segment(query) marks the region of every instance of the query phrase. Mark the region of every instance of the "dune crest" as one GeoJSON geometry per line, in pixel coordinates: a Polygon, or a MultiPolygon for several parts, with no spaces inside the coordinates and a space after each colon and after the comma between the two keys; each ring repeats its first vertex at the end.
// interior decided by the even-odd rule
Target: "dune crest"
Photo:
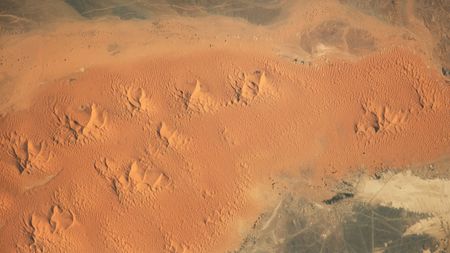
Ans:
{"type": "Polygon", "coordinates": [[[265,71],[257,70],[249,74],[244,72],[240,72],[237,77],[233,82],[232,86],[235,91],[236,97],[235,96],[236,102],[248,105],[251,101],[260,96],[273,96],[274,94],[273,88],[267,79],[265,71]]]}
{"type": "Polygon", "coordinates": [[[37,214],[32,214],[29,221],[29,227],[28,227],[31,239],[29,247],[35,252],[44,252],[54,250],[61,249],[61,244],[65,244],[63,235],[65,231],[69,229],[74,224],[75,220],[74,214],[69,210],[63,210],[57,206],[52,206],[49,216],[44,216],[37,214]]]}
{"type": "Polygon", "coordinates": [[[146,94],[145,90],[141,88],[135,88],[131,87],[126,89],[126,98],[128,103],[126,105],[131,114],[135,114],[137,112],[143,111],[147,111],[151,109],[150,102],[150,101],[146,94]]]}
{"type": "Polygon", "coordinates": [[[138,194],[151,197],[168,187],[170,182],[168,176],[163,172],[144,164],[141,164],[135,161],[131,162],[131,164],[127,166],[121,166],[109,159],[105,158],[96,162],[94,166],[96,170],[104,179],[108,181],[118,198],[122,202],[129,202],[129,198],[133,198],[133,194],[138,194]]]}
{"type": "Polygon", "coordinates": [[[381,134],[385,134],[389,133],[394,134],[401,130],[403,125],[407,120],[409,113],[401,110],[397,111],[393,111],[387,106],[378,106],[372,103],[363,104],[364,113],[365,113],[363,118],[356,126],[355,132],[360,133],[366,135],[381,134]]]}
{"type": "Polygon", "coordinates": [[[181,96],[184,98],[186,108],[190,111],[197,113],[212,113],[218,110],[219,105],[208,93],[204,91],[200,82],[197,79],[194,88],[191,92],[182,92],[181,96]]]}
{"type": "Polygon", "coordinates": [[[18,171],[22,174],[30,174],[34,172],[45,172],[49,169],[46,168],[47,164],[53,156],[52,152],[47,143],[43,141],[36,143],[31,140],[19,135],[13,133],[3,141],[4,145],[7,145],[8,152],[11,157],[15,160],[18,171]]]}
{"type": "Polygon", "coordinates": [[[161,122],[158,127],[157,130],[157,134],[160,139],[162,143],[166,148],[181,149],[187,144],[189,140],[185,137],[175,130],[173,130],[167,126],[167,124],[163,122],[161,122]]]}
{"type": "Polygon", "coordinates": [[[63,143],[85,143],[94,140],[100,139],[106,127],[107,117],[107,113],[94,103],[86,106],[84,105],[74,109],[62,113],[56,106],[53,112],[62,129],[61,135],[57,141],[63,143]]]}

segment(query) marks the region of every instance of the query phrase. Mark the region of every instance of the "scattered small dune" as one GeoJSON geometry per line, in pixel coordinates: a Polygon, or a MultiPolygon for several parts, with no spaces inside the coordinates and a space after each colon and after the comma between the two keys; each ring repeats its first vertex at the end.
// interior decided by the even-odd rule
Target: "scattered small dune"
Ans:
{"type": "Polygon", "coordinates": [[[53,113],[61,127],[61,136],[55,138],[57,142],[66,143],[75,143],[79,142],[83,143],[100,138],[104,131],[107,119],[107,113],[95,104],[89,105],[81,105],[77,108],[70,107],[64,112],[55,107],[53,113]]]}
{"type": "MultiPolygon", "coordinates": [[[[412,26],[393,26],[362,11],[356,12],[345,1],[292,1],[293,15],[265,26],[250,17],[234,18],[230,15],[191,17],[177,16],[159,20],[139,20],[99,19],[54,23],[37,30],[0,38],[0,91],[15,83],[14,92],[0,93],[0,251],[12,252],[225,252],[236,248],[266,207],[274,203],[280,188],[276,178],[285,175],[307,182],[312,198],[361,170],[369,176],[387,168],[403,168],[444,158],[450,154],[450,87],[441,72],[436,71],[430,39],[412,26]]],[[[441,201],[433,187],[439,184],[448,191],[448,181],[435,179],[434,185],[408,174],[382,181],[371,178],[363,181],[354,197],[416,212],[434,212],[444,216],[449,206],[441,201]],[[429,198],[430,206],[417,205],[416,198],[429,198]],[[407,188],[401,188],[404,181],[414,182],[407,188]],[[390,193],[369,198],[377,191],[390,193]]],[[[435,219],[424,218],[404,233],[427,233],[442,236],[435,219]]],[[[279,207],[262,226],[264,231],[273,227],[279,207]]],[[[183,5],[176,5],[181,13],[192,13],[183,5]]],[[[117,9],[96,10],[107,14],[117,9]]]]}

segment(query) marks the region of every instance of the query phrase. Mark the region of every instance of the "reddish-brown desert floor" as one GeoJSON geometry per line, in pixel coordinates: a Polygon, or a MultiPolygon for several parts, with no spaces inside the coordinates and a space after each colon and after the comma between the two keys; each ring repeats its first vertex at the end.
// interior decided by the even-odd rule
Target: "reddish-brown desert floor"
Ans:
{"type": "MultiPolygon", "coordinates": [[[[338,184],[360,173],[374,178],[386,170],[395,173],[447,160],[450,153],[450,85],[445,73],[448,51],[439,46],[439,37],[416,12],[419,1],[400,1],[402,6],[381,13],[384,1],[372,1],[373,7],[354,1],[282,1],[272,7],[280,14],[266,25],[259,16],[246,19],[210,14],[195,16],[180,14],[180,10],[190,10],[186,5],[177,5],[178,14],[162,15],[157,18],[124,20],[108,16],[83,18],[74,12],[64,19],[59,18],[36,27],[36,21],[11,14],[3,18],[16,18],[4,23],[0,44],[0,252],[258,252],[246,249],[245,239],[256,229],[263,232],[270,229],[288,190],[317,203],[332,197],[338,184]],[[272,215],[258,227],[261,214],[274,208],[272,215]],[[22,25],[19,30],[14,30],[14,22],[22,25]]],[[[398,197],[369,197],[374,188],[381,192],[382,186],[367,179],[351,193],[339,193],[337,199],[356,196],[361,200],[423,213],[445,214],[450,207],[444,197],[441,208],[423,210],[398,197]]],[[[449,189],[448,173],[443,171],[439,181],[424,181],[409,174],[405,176],[422,190],[442,185],[441,189],[449,189]]],[[[444,238],[433,252],[446,252],[448,234],[438,229],[428,233],[436,238],[444,238]]],[[[412,224],[403,235],[426,233],[412,224]]],[[[409,180],[398,178],[385,188],[393,189],[409,180]]],[[[260,252],[309,252],[285,248],[260,252]]]]}

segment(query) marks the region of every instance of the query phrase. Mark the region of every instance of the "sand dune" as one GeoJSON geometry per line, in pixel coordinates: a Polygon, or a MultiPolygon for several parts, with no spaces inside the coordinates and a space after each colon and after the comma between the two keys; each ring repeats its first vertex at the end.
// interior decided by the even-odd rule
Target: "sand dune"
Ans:
{"type": "MultiPolygon", "coordinates": [[[[290,5],[286,19],[277,19],[265,27],[252,15],[246,18],[220,14],[200,17],[171,16],[156,20],[80,19],[63,21],[19,34],[6,34],[1,39],[1,50],[0,87],[14,87],[13,92],[0,94],[0,252],[217,252],[238,251],[240,243],[248,232],[262,224],[263,232],[272,229],[284,205],[278,193],[290,188],[276,183],[281,175],[307,184],[310,197],[325,196],[331,187],[362,170],[369,176],[386,169],[401,169],[446,158],[450,153],[450,87],[446,78],[438,70],[431,39],[418,36],[428,28],[417,23],[413,26],[395,26],[372,15],[354,10],[342,1],[299,1],[290,5]],[[260,214],[270,206],[275,206],[274,212],[262,223],[260,214]]],[[[448,209],[446,205],[439,206],[439,197],[432,198],[434,207],[425,211],[401,194],[416,194],[416,187],[372,199],[383,205],[442,214],[448,209]]],[[[405,180],[416,180],[419,188],[431,188],[436,185],[408,175],[386,184],[367,178],[356,197],[367,203],[374,190],[394,191],[405,180]]],[[[434,230],[437,221],[429,218],[409,227],[404,234],[427,233],[442,236],[443,232],[434,230]]],[[[193,10],[177,5],[176,10],[182,14],[193,10]]],[[[122,17],[114,8],[100,11],[122,17]]],[[[221,5],[206,11],[214,13],[226,7],[221,5]]],[[[96,17],[95,12],[84,13],[87,18],[96,17]]],[[[135,12],[144,7],[129,6],[135,12]]],[[[447,181],[437,181],[448,187],[447,181]]]]}

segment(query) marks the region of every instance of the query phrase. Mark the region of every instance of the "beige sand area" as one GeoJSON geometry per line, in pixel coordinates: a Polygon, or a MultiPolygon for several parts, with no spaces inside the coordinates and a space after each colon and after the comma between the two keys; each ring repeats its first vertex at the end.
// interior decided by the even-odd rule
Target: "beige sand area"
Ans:
{"type": "Polygon", "coordinates": [[[275,203],[269,198],[271,179],[281,173],[302,177],[312,185],[322,187],[362,168],[369,173],[389,167],[402,167],[434,161],[450,155],[450,87],[437,69],[431,41],[420,39],[427,30],[423,27],[394,26],[366,14],[348,15],[351,9],[331,0],[314,5],[306,4],[300,9],[290,9],[297,14],[268,27],[252,25],[244,20],[213,16],[199,18],[173,17],[154,22],[130,20],[69,21],[45,26],[25,33],[2,36],[0,51],[1,67],[0,170],[0,252],[222,252],[236,248],[246,231],[264,208],[275,203]]]}

